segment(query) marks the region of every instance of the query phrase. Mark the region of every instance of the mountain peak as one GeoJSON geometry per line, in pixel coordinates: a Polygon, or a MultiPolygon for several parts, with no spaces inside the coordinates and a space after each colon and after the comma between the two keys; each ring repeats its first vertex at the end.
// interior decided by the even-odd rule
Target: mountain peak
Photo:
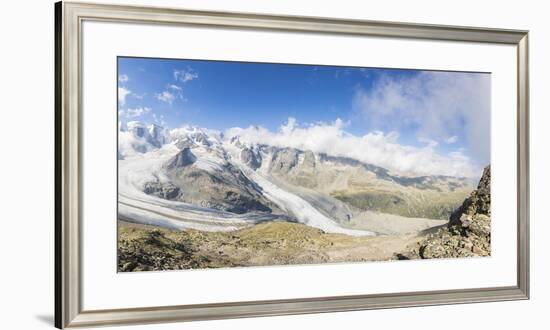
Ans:
{"type": "Polygon", "coordinates": [[[169,168],[175,168],[184,167],[193,164],[197,159],[195,155],[192,152],[189,147],[185,147],[173,157],[169,161],[167,164],[168,169],[169,168]]]}
{"type": "Polygon", "coordinates": [[[216,144],[220,144],[220,137],[218,132],[212,131],[194,126],[185,126],[180,128],[174,129],[170,131],[170,135],[171,141],[181,145],[182,143],[186,146],[193,146],[195,145],[207,147],[211,147],[216,144]]]}

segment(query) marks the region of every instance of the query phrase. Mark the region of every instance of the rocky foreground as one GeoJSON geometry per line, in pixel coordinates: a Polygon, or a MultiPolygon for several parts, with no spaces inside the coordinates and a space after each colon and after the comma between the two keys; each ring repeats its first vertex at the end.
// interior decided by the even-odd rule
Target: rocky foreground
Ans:
{"type": "Polygon", "coordinates": [[[394,252],[417,242],[422,238],[414,234],[407,234],[396,236],[356,237],[340,234],[331,234],[302,224],[285,222],[270,222],[231,232],[210,232],[193,230],[181,231],[129,223],[119,220],[118,270],[123,272],[231,267],[300,264],[316,264],[334,262],[356,262],[386,260],[392,259],[394,252]]]}
{"type": "Polygon", "coordinates": [[[489,166],[484,169],[484,172],[478,186],[457,210],[451,215],[449,223],[444,227],[433,233],[428,234],[426,238],[419,242],[409,251],[402,253],[396,254],[396,258],[401,259],[411,259],[452,258],[486,256],[491,255],[491,220],[490,199],[491,195],[490,186],[491,177],[490,168],[489,166]]]}

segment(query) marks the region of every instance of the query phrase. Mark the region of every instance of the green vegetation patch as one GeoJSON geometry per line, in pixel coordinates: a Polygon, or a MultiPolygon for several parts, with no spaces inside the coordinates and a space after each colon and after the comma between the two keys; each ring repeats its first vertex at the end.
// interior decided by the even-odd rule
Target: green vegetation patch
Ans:
{"type": "Polygon", "coordinates": [[[404,194],[385,192],[372,191],[354,192],[336,191],[330,194],[335,198],[343,202],[360,209],[392,214],[408,217],[413,217],[447,220],[452,212],[459,207],[464,199],[467,195],[467,191],[456,191],[445,193],[432,192],[416,196],[409,196],[404,194]]]}

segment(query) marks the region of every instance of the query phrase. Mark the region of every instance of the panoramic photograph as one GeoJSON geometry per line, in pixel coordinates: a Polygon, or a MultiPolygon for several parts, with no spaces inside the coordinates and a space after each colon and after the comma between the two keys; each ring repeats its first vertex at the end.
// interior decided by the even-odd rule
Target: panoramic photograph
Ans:
{"type": "Polygon", "coordinates": [[[118,255],[117,270],[123,272],[385,261],[444,258],[486,257],[491,255],[491,195],[490,191],[491,75],[486,73],[314,65],[119,57],[117,77],[118,255]]]}

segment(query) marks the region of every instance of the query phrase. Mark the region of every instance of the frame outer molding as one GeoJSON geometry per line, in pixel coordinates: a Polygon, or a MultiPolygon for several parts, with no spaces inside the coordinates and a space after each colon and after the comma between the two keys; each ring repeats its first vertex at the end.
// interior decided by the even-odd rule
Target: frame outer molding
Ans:
{"type": "Polygon", "coordinates": [[[518,286],[525,294],[528,299],[530,292],[529,276],[530,270],[529,237],[530,233],[529,195],[530,195],[529,184],[530,181],[529,172],[529,110],[529,38],[528,33],[526,33],[517,44],[517,56],[518,60],[517,77],[518,90],[517,103],[517,117],[518,127],[517,131],[518,141],[518,171],[517,176],[518,184],[518,213],[517,217],[518,221],[518,286]]]}
{"type": "Polygon", "coordinates": [[[292,16],[283,16],[220,12],[82,3],[58,2],[55,6],[55,217],[55,326],[60,329],[77,327],[221,319],[360,310],[529,299],[529,87],[528,64],[528,35],[527,31],[353,20],[292,16]],[[515,45],[517,49],[518,183],[518,247],[517,286],[507,287],[384,294],[223,303],[105,310],[82,310],[81,276],[80,223],[82,208],[80,187],[82,166],[80,149],[81,115],[81,66],[80,59],[82,22],[86,20],[151,24],[167,24],[189,26],[206,26],[223,28],[288,31],[327,34],[336,34],[472,42],[515,45]]]}

